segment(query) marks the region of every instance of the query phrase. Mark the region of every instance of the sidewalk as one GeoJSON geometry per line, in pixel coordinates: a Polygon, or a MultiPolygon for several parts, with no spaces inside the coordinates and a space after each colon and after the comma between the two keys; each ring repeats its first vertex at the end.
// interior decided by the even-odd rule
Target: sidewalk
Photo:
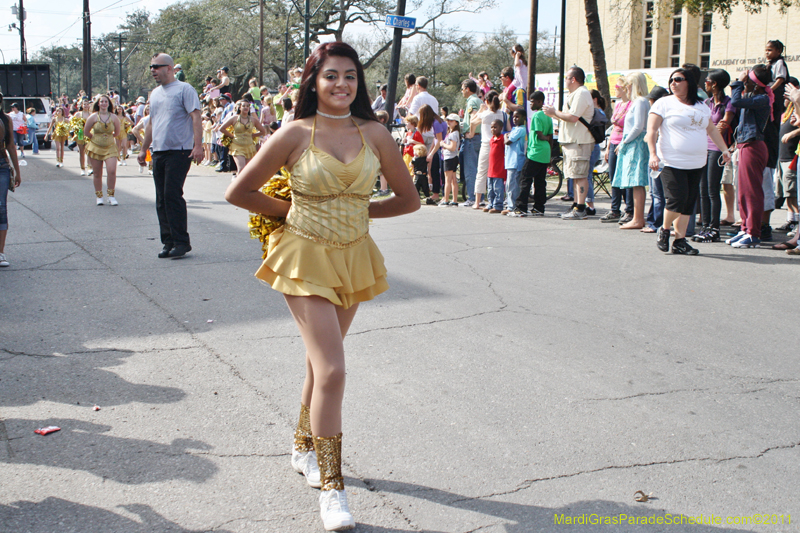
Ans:
{"type": "MultiPolygon", "coordinates": [[[[796,531],[797,525],[726,522],[728,518],[764,514],[800,518],[800,499],[792,489],[800,475],[800,428],[796,419],[800,365],[792,343],[798,260],[768,249],[734,250],[724,244],[702,245],[698,258],[658,253],[653,236],[617,230],[595,220],[566,222],[551,215],[562,207],[551,201],[546,218],[511,219],[458,208],[425,207],[411,216],[374,221],[370,230],[386,259],[391,291],[361,306],[347,340],[348,380],[344,411],[344,473],[358,532],[700,531],[796,531]],[[676,526],[643,524],[606,526],[580,524],[580,516],[615,517],[722,517],[722,524],[676,526]],[[654,496],[648,503],[633,501],[637,489],[654,496]]],[[[185,189],[193,251],[181,260],[156,259],[159,248],[152,179],[134,166],[120,167],[116,207],[96,207],[91,178],[78,176],[77,153],[67,152],[65,169],[55,169],[54,151],[27,158],[22,187],[9,196],[8,268],[0,273],[0,532],[322,532],[316,493],[290,467],[289,458],[303,375],[303,345],[281,296],[252,277],[260,262],[260,244],[248,238],[247,214],[222,199],[231,176],[193,165],[185,189]],[[43,437],[32,431],[52,424],[62,430],[43,437]]]]}

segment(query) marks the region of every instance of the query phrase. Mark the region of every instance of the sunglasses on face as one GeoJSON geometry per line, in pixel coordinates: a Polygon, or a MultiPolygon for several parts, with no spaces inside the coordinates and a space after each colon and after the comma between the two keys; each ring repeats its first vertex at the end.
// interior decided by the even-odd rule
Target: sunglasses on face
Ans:
{"type": "Polygon", "coordinates": [[[170,65],[162,64],[152,64],[148,67],[152,70],[155,70],[160,68],[169,66],[170,65]]]}
{"type": "Polygon", "coordinates": [[[671,78],[669,81],[670,84],[674,83],[678,83],[686,81],[686,78],[684,77],[673,77],[675,78],[671,78]]]}
{"type": "Polygon", "coordinates": [[[625,89],[625,86],[621,85],[615,85],[615,88],[618,89],[625,89]]]}

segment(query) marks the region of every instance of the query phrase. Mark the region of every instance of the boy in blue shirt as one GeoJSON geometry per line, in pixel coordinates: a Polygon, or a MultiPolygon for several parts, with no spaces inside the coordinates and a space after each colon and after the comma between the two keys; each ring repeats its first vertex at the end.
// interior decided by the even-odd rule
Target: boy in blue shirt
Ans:
{"type": "Polygon", "coordinates": [[[526,133],[526,118],[524,110],[518,110],[513,113],[513,120],[514,126],[510,133],[505,134],[505,168],[507,173],[506,186],[506,197],[504,203],[504,208],[501,214],[507,214],[514,210],[516,200],[519,195],[520,189],[519,176],[525,161],[526,133]]]}
{"type": "Polygon", "coordinates": [[[524,217],[528,215],[528,201],[533,183],[534,195],[534,207],[531,215],[538,216],[543,216],[546,199],[546,174],[551,158],[551,143],[553,132],[553,126],[552,119],[541,110],[544,104],[545,96],[541,91],[535,91],[530,98],[532,108],[535,112],[531,122],[531,132],[528,138],[527,150],[521,174],[519,195],[516,199],[515,209],[507,216],[518,217],[524,217]]]}

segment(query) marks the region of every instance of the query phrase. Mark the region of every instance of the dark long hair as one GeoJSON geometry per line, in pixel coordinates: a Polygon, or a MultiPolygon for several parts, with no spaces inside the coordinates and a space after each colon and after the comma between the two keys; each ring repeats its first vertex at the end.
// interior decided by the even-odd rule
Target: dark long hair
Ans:
{"type": "Polygon", "coordinates": [[[114,102],[109,96],[105,95],[99,95],[95,100],[92,106],[91,111],[96,113],[100,111],[99,102],[101,98],[105,98],[109,101],[108,111],[111,115],[115,113],[114,108],[115,110],[114,102]]]}
{"type": "Polygon", "coordinates": [[[496,112],[500,107],[500,102],[498,94],[495,90],[490,90],[486,95],[485,100],[492,112],[496,112]]]}
{"type": "Polygon", "coordinates": [[[298,99],[295,112],[295,118],[299,119],[315,115],[317,111],[317,104],[316,83],[319,72],[325,61],[331,56],[344,57],[352,60],[356,67],[357,75],[357,93],[354,101],[350,106],[350,110],[353,116],[366,120],[379,121],[371,107],[371,102],[365,81],[364,70],[357,53],[351,46],[343,42],[328,42],[318,46],[308,58],[300,86],[298,99]]]}
{"type": "MultiPolygon", "coordinates": [[[[699,102],[700,98],[698,95],[698,91],[697,80],[694,74],[689,69],[677,68],[670,75],[670,80],[677,73],[682,75],[686,79],[687,87],[687,99],[692,106],[699,102]]],[[[668,89],[670,94],[672,95],[671,82],[668,89]]]]}

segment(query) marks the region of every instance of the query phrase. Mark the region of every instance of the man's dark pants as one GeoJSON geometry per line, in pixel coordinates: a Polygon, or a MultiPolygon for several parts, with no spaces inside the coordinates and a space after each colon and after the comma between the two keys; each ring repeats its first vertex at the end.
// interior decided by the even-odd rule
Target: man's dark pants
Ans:
{"type": "Polygon", "coordinates": [[[169,150],[153,152],[152,156],[153,166],[153,174],[156,192],[156,206],[160,228],[161,242],[166,246],[189,245],[190,241],[187,229],[187,214],[186,203],[183,197],[183,186],[191,165],[190,150],[169,150]]]}

